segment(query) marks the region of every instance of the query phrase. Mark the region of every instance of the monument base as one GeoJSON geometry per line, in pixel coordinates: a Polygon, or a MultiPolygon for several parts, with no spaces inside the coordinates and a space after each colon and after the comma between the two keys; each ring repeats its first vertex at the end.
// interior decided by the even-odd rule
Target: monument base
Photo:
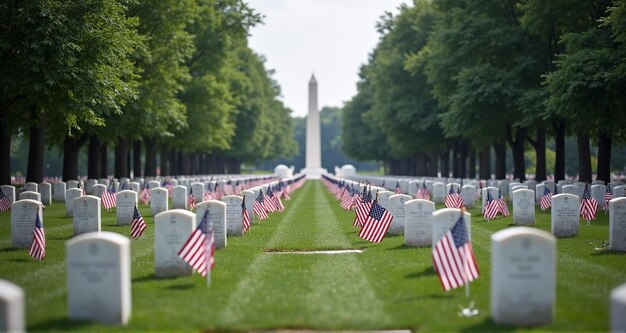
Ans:
{"type": "Polygon", "coordinates": [[[321,179],[322,175],[327,173],[327,170],[324,168],[304,168],[299,172],[305,174],[308,179],[321,179]]]}

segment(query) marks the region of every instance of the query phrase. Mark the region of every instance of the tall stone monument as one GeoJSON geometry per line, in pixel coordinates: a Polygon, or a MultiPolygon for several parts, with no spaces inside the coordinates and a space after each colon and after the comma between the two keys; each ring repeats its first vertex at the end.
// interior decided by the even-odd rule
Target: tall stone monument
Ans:
{"type": "Polygon", "coordinates": [[[320,118],[318,106],[317,82],[313,74],[309,82],[309,106],[307,118],[306,137],[306,157],[305,168],[300,171],[310,179],[317,179],[321,178],[321,175],[327,172],[325,169],[321,168],[321,150],[320,127],[320,118]]]}

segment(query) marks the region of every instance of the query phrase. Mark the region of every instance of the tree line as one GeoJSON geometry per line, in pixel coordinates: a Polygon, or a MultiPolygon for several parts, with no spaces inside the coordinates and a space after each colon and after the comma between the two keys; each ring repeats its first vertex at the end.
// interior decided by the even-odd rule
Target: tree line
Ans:
{"type": "Polygon", "coordinates": [[[262,16],[240,0],[80,0],[74,1],[35,0],[31,1],[7,1],[0,3],[0,25],[3,32],[0,36],[0,183],[9,183],[11,174],[10,157],[11,140],[18,134],[28,138],[27,181],[42,182],[44,149],[57,146],[63,153],[63,180],[75,179],[79,176],[78,161],[80,149],[86,147],[88,151],[87,177],[129,177],[132,168],[133,175],[156,176],[158,160],[161,175],[208,173],[238,173],[242,163],[296,154],[297,146],[292,137],[291,111],[279,100],[280,88],[265,65],[264,58],[250,49],[247,42],[250,28],[262,22],[262,16]],[[114,170],[108,170],[108,150],[114,151],[114,170]]]}
{"type": "Polygon", "coordinates": [[[579,181],[592,181],[591,144],[597,147],[597,180],[610,181],[611,147],[617,143],[624,143],[625,131],[621,121],[626,114],[626,2],[601,0],[548,1],[532,0],[437,1],[415,0],[412,6],[402,5],[398,15],[385,14],[376,25],[382,37],[366,63],[361,68],[357,94],[343,107],[343,149],[355,159],[384,159],[388,173],[433,176],[452,173],[455,177],[491,178],[491,148],[495,154],[495,177],[500,180],[506,176],[505,158],[508,144],[513,156],[513,176],[522,180],[526,179],[525,150],[531,146],[536,156],[535,179],[546,180],[546,140],[552,138],[555,146],[554,175],[556,180],[565,179],[565,137],[574,136],[577,142],[579,181]]]}

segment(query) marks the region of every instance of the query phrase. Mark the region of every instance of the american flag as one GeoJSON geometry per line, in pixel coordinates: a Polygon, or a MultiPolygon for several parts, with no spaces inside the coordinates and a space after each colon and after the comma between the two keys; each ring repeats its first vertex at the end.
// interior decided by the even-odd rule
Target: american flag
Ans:
{"type": "Polygon", "coordinates": [[[142,216],[137,207],[136,205],[134,208],[133,219],[131,223],[131,239],[136,239],[140,237],[141,237],[147,226],[142,216]]]}
{"type": "Polygon", "coordinates": [[[422,186],[418,188],[418,190],[416,194],[416,198],[419,199],[430,200],[430,196],[424,180],[422,186]]]}
{"type": "Polygon", "coordinates": [[[111,185],[102,195],[102,203],[105,209],[110,209],[114,207],[116,207],[116,198],[115,189],[113,185],[111,185]]]}
{"type": "Polygon", "coordinates": [[[189,210],[191,210],[195,209],[196,206],[195,197],[192,189],[190,189],[190,193],[188,199],[188,204],[189,210]]]}
{"type": "Polygon", "coordinates": [[[395,194],[400,194],[401,192],[401,190],[400,185],[398,180],[396,183],[395,190],[395,194]]]}
{"type": "Polygon", "coordinates": [[[249,231],[251,222],[248,210],[247,209],[245,203],[245,196],[243,196],[242,205],[241,204],[242,209],[242,213],[243,227],[244,232],[248,232],[249,231]]]}
{"type": "Polygon", "coordinates": [[[542,210],[546,210],[551,207],[552,203],[552,194],[548,187],[546,185],[544,188],[544,192],[541,198],[540,199],[540,209],[542,210]]]}
{"type": "Polygon", "coordinates": [[[3,193],[2,189],[0,189],[0,212],[2,212],[6,211],[10,209],[12,204],[10,199],[3,193]]]}
{"type": "Polygon", "coordinates": [[[587,184],[585,184],[585,188],[583,194],[580,206],[580,216],[584,219],[588,221],[595,219],[598,204],[596,200],[591,196],[587,184]]]}
{"type": "Polygon", "coordinates": [[[268,186],[268,187],[267,191],[265,195],[264,206],[267,212],[274,212],[278,210],[278,208],[275,203],[274,196],[271,186],[268,186]]]}
{"type": "Polygon", "coordinates": [[[209,221],[208,216],[208,209],[206,210],[200,223],[196,229],[189,237],[183,246],[178,252],[178,256],[190,265],[195,270],[204,277],[215,265],[214,255],[215,249],[213,227],[212,221],[209,221]]]}
{"type": "Polygon", "coordinates": [[[438,275],[443,288],[446,291],[457,288],[478,278],[479,273],[476,261],[473,252],[471,243],[469,241],[466,227],[464,221],[462,214],[452,228],[446,234],[442,239],[438,241],[433,249],[433,265],[438,275]]]}
{"type": "Polygon", "coordinates": [[[606,185],[606,189],[604,197],[604,211],[608,211],[609,209],[609,203],[611,199],[612,201],[612,193],[610,185],[606,185]]]}
{"type": "Polygon", "coordinates": [[[147,182],[145,183],[140,194],[139,198],[146,206],[150,201],[151,197],[147,182]]]}
{"type": "Polygon", "coordinates": [[[371,242],[381,242],[386,234],[393,219],[393,216],[383,207],[376,202],[378,201],[373,201],[375,202],[371,205],[371,209],[365,222],[363,227],[359,233],[359,237],[360,237],[371,242]]]}
{"type": "Polygon", "coordinates": [[[29,255],[38,260],[42,260],[46,254],[45,249],[46,243],[43,225],[41,221],[38,212],[35,219],[35,225],[33,233],[33,240],[30,248],[29,255]]]}
{"type": "Polygon", "coordinates": [[[500,188],[499,187],[498,194],[498,206],[499,204],[500,211],[503,215],[504,216],[508,216],[510,215],[509,211],[508,206],[500,188]]]}
{"type": "Polygon", "coordinates": [[[268,217],[264,202],[264,198],[262,190],[261,190],[255,201],[253,205],[253,211],[259,220],[264,220],[268,218],[268,217]]]}
{"type": "Polygon", "coordinates": [[[461,208],[463,205],[463,200],[459,192],[455,191],[454,190],[454,186],[451,184],[449,192],[446,196],[444,203],[447,209],[448,208],[461,208]]]}
{"type": "Polygon", "coordinates": [[[365,188],[361,196],[361,200],[357,203],[355,211],[355,219],[353,222],[353,226],[358,227],[363,227],[367,219],[372,206],[372,199],[371,190],[366,192],[365,188]]]}
{"type": "Polygon", "coordinates": [[[499,205],[499,201],[496,201],[491,194],[488,188],[487,190],[487,197],[485,203],[485,207],[483,213],[484,218],[488,220],[493,219],[496,217],[500,209],[499,205]]]}

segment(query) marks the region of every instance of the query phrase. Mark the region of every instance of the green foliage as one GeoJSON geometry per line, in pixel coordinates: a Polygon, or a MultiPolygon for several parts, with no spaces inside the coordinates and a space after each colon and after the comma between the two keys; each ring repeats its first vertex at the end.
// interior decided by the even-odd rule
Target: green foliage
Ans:
{"type": "Polygon", "coordinates": [[[95,0],[67,1],[40,0],[36,1],[3,2],[0,6],[0,23],[3,32],[0,37],[1,63],[2,73],[0,77],[0,98],[2,105],[0,120],[11,127],[13,132],[24,125],[25,119],[16,115],[26,108],[36,106],[38,111],[46,115],[46,121],[52,123],[54,138],[62,137],[68,132],[80,130],[82,126],[100,126],[104,124],[103,116],[120,111],[121,106],[136,93],[136,72],[129,58],[139,44],[136,29],[138,23],[137,19],[126,15],[127,8],[121,3],[113,0],[95,0]]]}

